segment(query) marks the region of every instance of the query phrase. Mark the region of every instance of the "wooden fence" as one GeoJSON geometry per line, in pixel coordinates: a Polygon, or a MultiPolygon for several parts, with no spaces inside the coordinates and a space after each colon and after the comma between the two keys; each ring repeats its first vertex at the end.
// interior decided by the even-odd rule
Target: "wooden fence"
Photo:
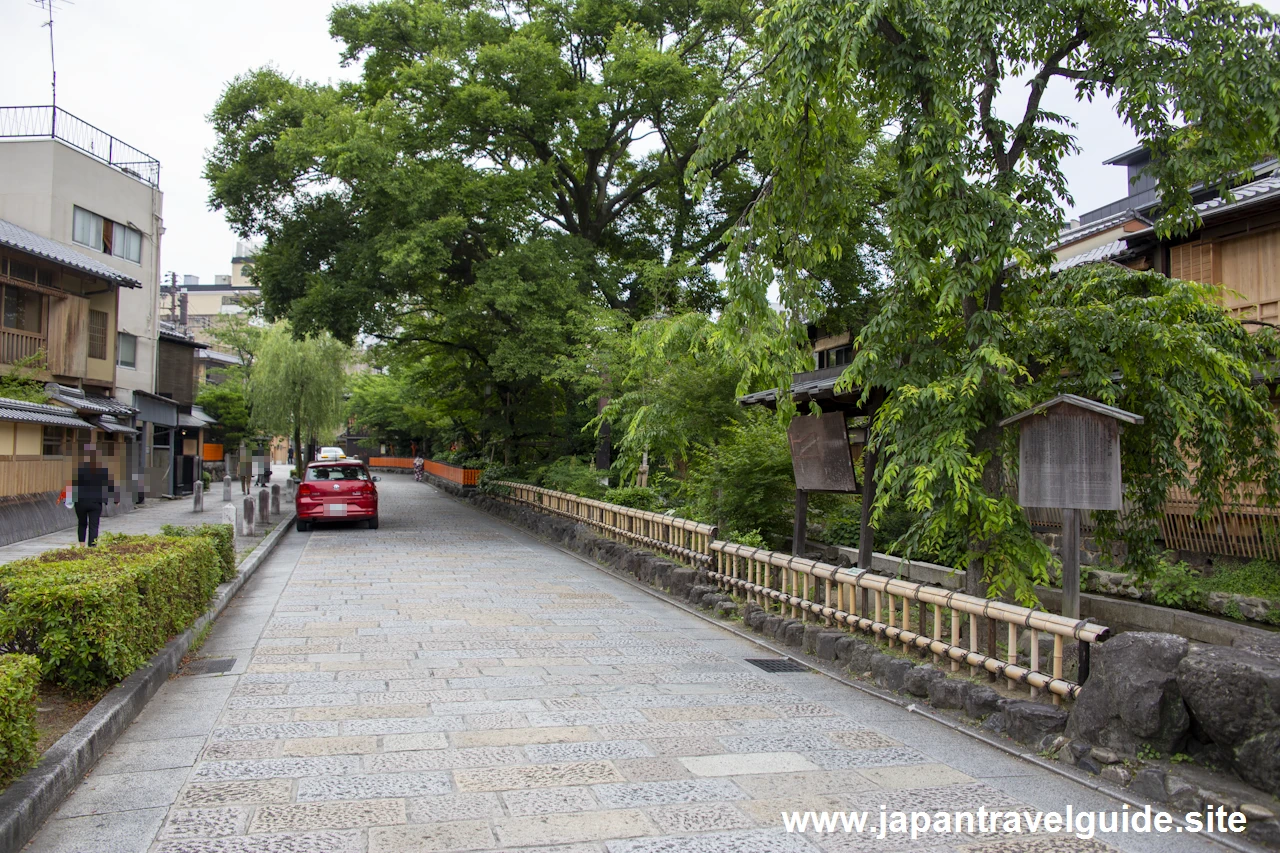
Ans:
{"type": "Polygon", "coordinates": [[[1167,547],[1202,553],[1227,555],[1248,558],[1280,559],[1280,513],[1278,509],[1259,506],[1248,499],[1225,506],[1203,521],[1195,518],[1199,503],[1190,490],[1178,487],[1170,490],[1160,522],[1161,533],[1167,547]]]}
{"type": "Polygon", "coordinates": [[[615,538],[665,553],[704,570],[720,587],[755,602],[770,611],[868,633],[948,663],[954,672],[967,665],[975,675],[980,669],[1029,689],[1032,698],[1047,691],[1055,703],[1077,696],[1081,685],[1065,677],[1064,658],[1066,640],[1077,641],[1087,660],[1088,644],[1105,640],[1110,632],[1106,627],[1008,603],[972,597],[946,588],[897,579],[716,539],[714,526],[513,482],[499,482],[507,491],[504,500],[576,521],[615,538]],[[1004,659],[992,648],[979,652],[980,623],[1003,625],[1007,645],[1004,659]],[[1053,636],[1053,653],[1048,661],[1040,660],[1040,634],[1053,636]],[[1018,650],[1019,631],[1029,632],[1029,653],[1023,657],[1018,650]]]}

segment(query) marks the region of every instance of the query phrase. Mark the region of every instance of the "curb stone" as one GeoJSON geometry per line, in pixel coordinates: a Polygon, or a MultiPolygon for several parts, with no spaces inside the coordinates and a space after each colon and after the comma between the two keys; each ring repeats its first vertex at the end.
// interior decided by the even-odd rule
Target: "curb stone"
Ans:
{"type": "Polygon", "coordinates": [[[102,698],[87,715],[45,752],[36,766],[10,785],[0,796],[0,853],[16,853],[29,841],[98,760],[133,721],[159,689],[177,671],[181,660],[204,628],[218,618],[229,603],[277,546],[292,526],[295,514],[292,510],[282,516],[276,528],[239,564],[236,577],[218,587],[210,606],[187,630],[172,639],[143,667],[131,674],[102,698]]]}

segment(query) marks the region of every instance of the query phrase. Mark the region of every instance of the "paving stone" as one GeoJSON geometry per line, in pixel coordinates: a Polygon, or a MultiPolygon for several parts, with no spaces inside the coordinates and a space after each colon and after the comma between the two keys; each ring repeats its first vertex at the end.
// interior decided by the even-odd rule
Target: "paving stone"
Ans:
{"type": "Polygon", "coordinates": [[[699,832],[747,828],[753,825],[751,820],[738,809],[730,805],[722,803],[698,803],[655,807],[648,810],[648,814],[662,831],[674,833],[699,832]]]}
{"type": "Polygon", "coordinates": [[[913,788],[936,787],[940,785],[957,785],[975,781],[970,777],[945,765],[933,764],[918,764],[907,766],[893,766],[869,767],[859,770],[860,774],[881,788],[913,788]]]}
{"type": "Polygon", "coordinates": [[[723,753],[724,748],[715,737],[679,737],[677,738],[656,738],[649,741],[655,752],[660,756],[703,756],[723,753]]]}
{"type": "Polygon", "coordinates": [[[139,853],[144,850],[159,829],[167,814],[167,808],[150,808],[100,815],[60,818],[56,817],[46,822],[32,841],[23,849],[25,853],[139,853]],[[145,839],[140,848],[139,839],[145,839]]]}
{"type": "Polygon", "coordinates": [[[555,843],[624,838],[650,834],[657,829],[643,812],[636,810],[615,810],[568,814],[560,814],[505,818],[494,821],[494,828],[499,840],[504,846],[513,847],[555,843]]]}
{"type": "Polygon", "coordinates": [[[833,749],[834,743],[822,734],[810,733],[783,733],[785,734],[725,736],[718,739],[725,747],[727,752],[744,753],[751,753],[775,751],[786,751],[803,752],[833,749]]]}
{"type": "Polygon", "coordinates": [[[806,756],[820,767],[828,770],[930,763],[931,759],[919,751],[906,747],[887,747],[850,750],[834,750],[807,752],[806,756]]]}
{"type": "Polygon", "coordinates": [[[343,733],[347,735],[375,735],[432,732],[449,732],[465,729],[466,725],[462,717],[454,716],[443,717],[429,716],[428,717],[373,719],[355,719],[344,721],[342,728],[343,733]]]}
{"type": "Polygon", "coordinates": [[[746,775],[765,772],[782,773],[819,769],[815,764],[800,754],[793,752],[774,752],[710,755],[706,756],[682,758],[680,760],[694,776],[708,777],[746,775]]]}
{"type": "Polygon", "coordinates": [[[492,791],[585,785],[623,781],[621,776],[609,762],[582,762],[578,763],[531,765],[460,770],[454,773],[455,783],[460,791],[492,791]]]}
{"type": "MultiPolygon", "coordinates": [[[[582,742],[593,739],[596,735],[590,727],[582,726],[572,727],[536,727],[479,731],[459,731],[448,736],[450,742],[457,747],[482,746],[500,746],[582,742]]],[[[384,737],[384,747],[389,750],[393,747],[385,746],[387,741],[384,737]]]]}
{"type": "Polygon", "coordinates": [[[205,762],[197,766],[192,778],[199,781],[222,780],[242,780],[265,779],[277,777],[300,777],[334,775],[356,772],[359,768],[359,758],[350,756],[333,756],[309,758],[276,758],[272,759],[205,762]]]}
{"type": "Polygon", "coordinates": [[[527,816],[558,813],[573,813],[598,809],[596,801],[587,788],[579,787],[563,787],[504,792],[501,797],[509,813],[514,816],[527,816]]]}
{"type": "Polygon", "coordinates": [[[249,813],[247,809],[234,807],[190,809],[176,809],[172,810],[159,834],[160,839],[197,837],[204,838],[213,838],[241,834],[245,832],[249,813]]]}
{"type": "Polygon", "coordinates": [[[638,741],[624,740],[622,741],[590,741],[574,743],[530,745],[525,748],[525,752],[533,762],[552,762],[627,759],[653,757],[654,753],[649,747],[638,741]]]}
{"type": "Polygon", "coordinates": [[[408,819],[410,823],[431,823],[482,818],[486,819],[502,813],[503,805],[498,794],[490,792],[465,792],[412,798],[406,801],[408,819]]]}
{"type": "Polygon", "coordinates": [[[448,793],[452,789],[447,773],[377,773],[369,774],[307,778],[298,781],[296,799],[300,802],[339,800],[369,800],[387,798],[416,797],[448,793]]]}
{"type": "Polygon", "coordinates": [[[902,746],[900,742],[870,729],[849,731],[829,732],[825,735],[840,746],[850,749],[864,749],[902,746]]]}
{"type": "Polygon", "coordinates": [[[361,853],[363,846],[360,832],[351,831],[331,831],[325,832],[287,833],[207,839],[182,839],[159,842],[154,848],[155,853],[361,853]]]}
{"type": "Polygon", "coordinates": [[[717,705],[701,707],[670,707],[642,709],[642,713],[647,719],[657,722],[670,722],[745,719],[777,719],[778,715],[772,708],[761,705],[748,705],[731,706],[717,705]]]}
{"type": "Polygon", "coordinates": [[[851,770],[836,770],[832,771],[813,771],[789,773],[770,773],[729,777],[737,786],[753,798],[809,796],[828,793],[847,793],[874,789],[875,785],[857,771],[851,770]]]}
{"type": "Polygon", "coordinates": [[[691,836],[673,836],[635,840],[609,841],[606,846],[609,853],[724,853],[729,850],[735,853],[813,853],[813,848],[801,836],[780,830],[748,830],[737,832],[709,833],[691,836]]]}
{"type": "Polygon", "coordinates": [[[256,809],[249,831],[254,833],[320,829],[339,829],[402,824],[406,822],[405,805],[401,799],[380,799],[343,802],[315,802],[260,806],[256,809]]]}
{"type": "Polygon", "coordinates": [[[466,748],[384,753],[367,758],[368,768],[374,773],[382,773],[406,770],[473,768],[515,764],[525,762],[525,756],[518,747],[476,747],[466,748]]]}
{"type": "Polygon", "coordinates": [[[313,737],[288,739],[283,745],[281,752],[284,756],[295,757],[330,756],[335,755],[358,755],[378,751],[377,738],[373,736],[346,736],[344,737],[313,737]]]}
{"type": "MultiPolygon", "coordinates": [[[[436,732],[424,732],[425,733],[389,734],[382,737],[382,747],[385,752],[446,749],[449,745],[449,741],[444,733],[436,732]]],[[[371,749],[365,752],[373,752],[377,750],[371,749]]]]}
{"type": "Polygon", "coordinates": [[[614,767],[630,782],[663,781],[690,778],[689,770],[676,759],[668,757],[645,758],[613,760],[614,767]]]}
{"type": "Polygon", "coordinates": [[[746,795],[732,781],[725,779],[689,779],[679,780],[597,785],[591,789],[601,804],[606,807],[622,808],[697,802],[724,801],[746,799],[746,795]]]}
{"type": "Polygon", "coordinates": [[[80,783],[59,809],[58,814],[70,817],[166,806],[171,805],[190,772],[185,767],[132,773],[104,774],[92,774],[80,783]]]}
{"type": "Polygon", "coordinates": [[[292,785],[289,779],[270,779],[266,780],[193,783],[186,786],[179,795],[176,805],[193,807],[239,804],[277,803],[290,802],[292,785]]]}
{"type": "Polygon", "coordinates": [[[368,853],[441,853],[445,851],[479,850],[491,847],[496,841],[487,820],[460,820],[426,825],[414,825],[399,827],[380,827],[369,830],[368,853]]]}
{"type": "Polygon", "coordinates": [[[275,740],[258,740],[256,741],[221,741],[209,743],[204,749],[201,759],[208,760],[258,759],[262,758],[279,757],[283,742],[275,740]]]}
{"type": "Polygon", "coordinates": [[[95,767],[95,773],[109,774],[189,767],[195,763],[205,742],[205,737],[197,736],[171,739],[117,743],[106,752],[95,767]]]}
{"type": "Polygon", "coordinates": [[[213,741],[240,740],[252,740],[282,738],[316,738],[336,736],[340,731],[340,724],[333,722],[289,722],[289,723],[242,725],[218,728],[213,731],[212,736],[213,741]]]}

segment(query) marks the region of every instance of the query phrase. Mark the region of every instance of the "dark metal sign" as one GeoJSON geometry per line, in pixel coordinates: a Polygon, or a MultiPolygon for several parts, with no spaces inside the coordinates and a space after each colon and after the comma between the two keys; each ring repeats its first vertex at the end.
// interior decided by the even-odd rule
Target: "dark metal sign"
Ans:
{"type": "Polygon", "coordinates": [[[788,429],[788,434],[797,489],[809,491],[830,492],[855,492],[859,490],[855,479],[849,438],[844,412],[833,412],[815,416],[794,417],[788,429]]]}

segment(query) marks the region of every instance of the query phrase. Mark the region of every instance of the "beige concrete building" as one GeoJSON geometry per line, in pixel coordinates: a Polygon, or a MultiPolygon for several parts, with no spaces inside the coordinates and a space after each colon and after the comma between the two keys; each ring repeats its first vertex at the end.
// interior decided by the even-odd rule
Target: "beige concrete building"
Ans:
{"type": "Polygon", "coordinates": [[[117,323],[107,331],[108,362],[113,366],[110,393],[122,402],[130,402],[134,391],[153,393],[156,368],[160,249],[163,226],[163,195],[158,187],[159,161],[68,113],[48,107],[0,108],[0,218],[84,254],[142,285],[120,290],[117,323]]]}

